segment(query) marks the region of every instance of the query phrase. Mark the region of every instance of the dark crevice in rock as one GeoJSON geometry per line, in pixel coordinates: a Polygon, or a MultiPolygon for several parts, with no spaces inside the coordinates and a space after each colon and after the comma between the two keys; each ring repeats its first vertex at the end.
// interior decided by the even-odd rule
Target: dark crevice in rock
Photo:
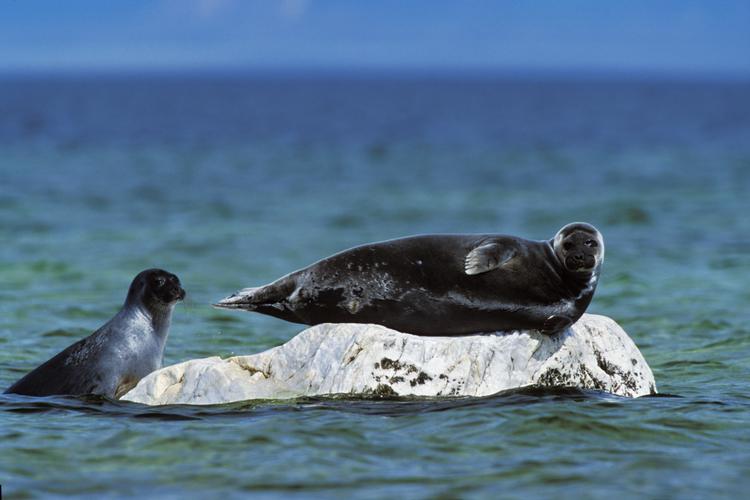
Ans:
{"type": "Polygon", "coordinates": [[[394,391],[392,387],[386,384],[379,384],[373,389],[365,390],[365,394],[369,394],[380,397],[394,397],[398,396],[398,393],[394,391]]]}
{"type": "Polygon", "coordinates": [[[424,372],[420,372],[416,378],[410,381],[410,385],[413,387],[417,385],[417,384],[422,385],[429,381],[433,380],[431,376],[428,375],[424,372]]]}
{"type": "Polygon", "coordinates": [[[597,363],[600,369],[606,373],[611,376],[615,376],[620,371],[617,367],[606,360],[599,351],[594,351],[597,363]]]}
{"type": "Polygon", "coordinates": [[[377,370],[379,368],[385,370],[401,371],[404,370],[408,374],[417,372],[418,370],[416,366],[412,364],[400,363],[402,362],[385,357],[380,360],[379,364],[376,362],[374,366],[377,370]]]}

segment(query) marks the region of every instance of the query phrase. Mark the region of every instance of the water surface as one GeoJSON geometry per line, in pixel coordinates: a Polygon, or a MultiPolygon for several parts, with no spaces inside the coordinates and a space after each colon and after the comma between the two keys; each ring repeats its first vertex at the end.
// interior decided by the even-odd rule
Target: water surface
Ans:
{"type": "Polygon", "coordinates": [[[582,390],[528,391],[455,401],[314,399],[251,402],[208,408],[174,407],[156,408],[99,399],[0,397],[0,482],[8,495],[231,495],[350,497],[504,496],[508,497],[739,496],[750,486],[750,400],[747,396],[750,304],[750,85],[741,83],[427,78],[71,77],[0,80],[0,388],[5,386],[108,319],[119,307],[134,274],[155,265],[179,274],[190,297],[177,307],[164,364],[198,357],[254,353],[284,343],[301,328],[272,318],[212,309],[206,305],[239,288],[261,284],[339,250],[365,242],[426,232],[501,232],[548,239],[565,223],[583,219],[596,225],[606,237],[607,253],[601,282],[589,312],[612,316],[629,332],[652,367],[661,393],[675,396],[630,400],[582,390]]]}

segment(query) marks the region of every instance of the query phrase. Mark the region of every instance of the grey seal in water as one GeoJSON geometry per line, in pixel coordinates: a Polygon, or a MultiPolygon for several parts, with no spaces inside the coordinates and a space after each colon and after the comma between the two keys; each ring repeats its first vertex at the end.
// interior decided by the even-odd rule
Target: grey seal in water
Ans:
{"type": "Polygon", "coordinates": [[[131,283],[124,305],[116,315],[91,335],[75,343],[35,369],[12,385],[6,392],[32,396],[93,394],[117,398],[136,385],[140,379],[160,367],[171,321],[172,312],[176,303],[185,297],[185,292],[177,276],[161,269],[148,269],[138,274],[131,283]]]}
{"type": "Polygon", "coordinates": [[[552,240],[532,241],[513,236],[492,234],[450,235],[420,235],[359,246],[329,257],[262,287],[244,289],[218,302],[216,307],[254,311],[294,322],[312,325],[329,322],[375,323],[404,332],[421,335],[461,335],[486,332],[533,329],[551,334],[567,328],[583,314],[593,297],[604,256],[604,241],[599,231],[588,223],[571,223],[560,229],[552,240]]]}

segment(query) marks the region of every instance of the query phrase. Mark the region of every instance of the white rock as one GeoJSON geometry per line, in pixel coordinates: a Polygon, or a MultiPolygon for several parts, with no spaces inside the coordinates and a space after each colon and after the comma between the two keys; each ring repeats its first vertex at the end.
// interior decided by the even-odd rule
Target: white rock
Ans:
{"type": "Polygon", "coordinates": [[[533,385],[550,386],[568,386],[605,391],[622,396],[635,397],[656,393],[656,387],[652,371],[633,342],[617,323],[608,317],[586,314],[569,329],[551,338],[534,331],[524,331],[456,337],[427,337],[405,334],[376,325],[348,324],[325,324],[308,328],[286,343],[258,354],[224,359],[213,357],[188,361],[161,369],[147,376],[121,399],[152,405],[173,404],[215,404],[254,399],[276,399],[337,394],[401,396],[484,396],[510,389],[533,385]]]}

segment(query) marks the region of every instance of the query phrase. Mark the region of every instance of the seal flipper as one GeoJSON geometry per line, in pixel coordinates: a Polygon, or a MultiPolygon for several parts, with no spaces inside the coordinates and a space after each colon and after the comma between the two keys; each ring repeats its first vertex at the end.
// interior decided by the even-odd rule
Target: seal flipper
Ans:
{"type": "Polygon", "coordinates": [[[504,248],[500,245],[496,243],[489,243],[477,247],[470,251],[467,255],[464,262],[464,270],[467,275],[475,275],[490,271],[499,268],[513,257],[516,254],[512,248],[504,248]]]}
{"type": "Polygon", "coordinates": [[[131,376],[127,376],[120,379],[114,391],[114,398],[118,399],[129,391],[136,386],[140,379],[141,378],[131,376]]]}
{"type": "Polygon", "coordinates": [[[544,324],[540,330],[540,332],[546,335],[552,335],[565,329],[572,325],[573,322],[572,319],[566,316],[556,315],[552,315],[545,320],[544,324]]]}
{"type": "Polygon", "coordinates": [[[290,295],[295,290],[294,280],[289,277],[284,277],[274,282],[264,286],[251,288],[245,288],[225,298],[214,304],[214,307],[229,309],[242,309],[253,311],[265,306],[271,306],[286,302],[290,295]]]}

